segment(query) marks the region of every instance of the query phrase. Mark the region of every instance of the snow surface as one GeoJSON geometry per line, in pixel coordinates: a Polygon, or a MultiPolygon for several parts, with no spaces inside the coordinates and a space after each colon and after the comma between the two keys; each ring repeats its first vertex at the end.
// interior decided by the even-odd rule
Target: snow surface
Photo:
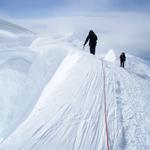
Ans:
{"type": "Polygon", "coordinates": [[[116,58],[116,56],[114,52],[115,51],[111,49],[111,51],[110,49],[106,55],[105,54],[104,60],[114,63],[112,62],[115,62],[116,58]]]}
{"type": "MultiPolygon", "coordinates": [[[[150,131],[149,127],[150,121],[149,105],[150,95],[150,70],[145,61],[139,58],[128,54],[125,69],[119,67],[119,62],[114,50],[110,50],[103,59],[101,56],[95,56],[79,50],[80,45],[74,45],[74,40],[73,31],[61,37],[51,38],[49,36],[43,37],[38,37],[33,41],[31,45],[24,45],[24,49],[18,50],[18,45],[15,50],[4,49],[0,54],[0,143],[0,150],[61,150],[99,150],[97,149],[106,150],[106,144],[105,120],[104,107],[104,85],[106,86],[107,112],[109,147],[114,150],[146,150],[150,149],[150,131]],[[105,75],[107,81],[103,81],[105,75]]],[[[8,38],[10,35],[5,33],[11,31],[6,29],[3,33],[8,38]]],[[[19,30],[20,32],[20,27],[15,27],[14,34],[19,30]]],[[[28,30],[25,30],[25,36],[28,36],[28,30]]],[[[12,29],[14,26],[10,25],[12,29]]]]}
{"type": "Polygon", "coordinates": [[[36,37],[36,34],[22,27],[9,22],[4,20],[0,19],[0,51],[7,50],[22,49],[26,46],[29,46],[36,37]]]}

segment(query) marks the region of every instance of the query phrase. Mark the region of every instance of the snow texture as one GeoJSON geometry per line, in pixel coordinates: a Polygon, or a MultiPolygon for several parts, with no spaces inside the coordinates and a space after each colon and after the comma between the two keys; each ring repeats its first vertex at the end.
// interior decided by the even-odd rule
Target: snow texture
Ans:
{"type": "Polygon", "coordinates": [[[37,36],[36,34],[24,28],[19,26],[3,20],[1,18],[0,21],[0,51],[7,50],[14,50],[19,49],[19,50],[24,48],[25,47],[27,48],[37,36]]]}
{"type": "MultiPolygon", "coordinates": [[[[149,67],[145,61],[137,57],[127,54],[127,61],[124,69],[119,67],[119,62],[114,50],[110,50],[104,57],[91,55],[78,49],[79,45],[75,45],[71,42],[74,40],[73,31],[63,36],[52,39],[48,36],[44,37],[38,37],[33,41],[30,39],[31,44],[25,44],[20,51],[17,49],[20,44],[16,46],[16,50],[3,49],[0,53],[0,150],[87,150],[106,150],[106,139],[104,103],[104,86],[105,84],[108,130],[108,141],[111,150],[146,150],[150,149],[150,131],[149,127],[150,121],[149,105],[150,95],[150,71],[149,67]],[[104,75],[106,79],[104,82],[104,75]]],[[[9,37],[13,38],[20,32],[27,36],[33,33],[21,27],[9,23],[9,30],[6,26],[6,22],[0,20],[1,27],[0,32],[0,36],[3,36],[2,40],[9,37]]],[[[9,39],[6,43],[10,43],[9,39]]],[[[22,41],[26,43],[26,39],[22,41]]]]}

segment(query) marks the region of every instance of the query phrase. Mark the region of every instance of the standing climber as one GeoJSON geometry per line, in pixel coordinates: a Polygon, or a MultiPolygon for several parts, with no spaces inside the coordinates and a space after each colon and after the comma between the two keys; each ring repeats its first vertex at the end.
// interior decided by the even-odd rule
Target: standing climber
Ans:
{"type": "Polygon", "coordinates": [[[120,67],[123,67],[124,69],[124,64],[126,60],[126,57],[124,52],[122,52],[120,56],[120,67]]]}
{"type": "Polygon", "coordinates": [[[90,52],[91,54],[95,55],[95,50],[97,42],[97,38],[98,39],[95,33],[91,30],[90,31],[88,35],[84,44],[84,47],[86,45],[89,40],[90,52]]]}

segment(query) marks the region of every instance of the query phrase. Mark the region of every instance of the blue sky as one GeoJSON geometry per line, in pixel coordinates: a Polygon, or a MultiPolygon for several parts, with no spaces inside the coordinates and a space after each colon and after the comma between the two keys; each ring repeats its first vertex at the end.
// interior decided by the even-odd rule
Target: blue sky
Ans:
{"type": "Polygon", "coordinates": [[[15,17],[26,17],[47,16],[55,14],[62,14],[64,11],[65,13],[72,12],[76,13],[83,12],[88,12],[111,11],[126,11],[145,12],[149,12],[150,8],[150,0],[0,0],[0,12],[1,14],[15,17]]]}

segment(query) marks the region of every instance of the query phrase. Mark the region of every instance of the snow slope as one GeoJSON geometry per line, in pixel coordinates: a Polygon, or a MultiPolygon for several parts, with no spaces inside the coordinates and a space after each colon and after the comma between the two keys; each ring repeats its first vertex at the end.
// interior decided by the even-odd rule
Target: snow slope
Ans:
{"type": "Polygon", "coordinates": [[[32,109],[46,84],[51,78],[57,69],[63,59],[64,59],[66,52],[56,49],[49,49],[49,50],[40,55],[32,51],[17,51],[19,50],[13,51],[1,51],[0,54],[0,90],[1,88],[0,97],[0,107],[1,105],[0,114],[0,136],[1,138],[6,137],[26,118],[32,109]],[[58,61],[53,61],[56,59],[58,61]]]}
{"type": "Polygon", "coordinates": [[[4,20],[0,19],[0,51],[7,50],[14,50],[23,48],[29,46],[36,37],[36,34],[20,26],[9,22],[4,20]]]}
{"type": "Polygon", "coordinates": [[[51,150],[65,150],[69,149],[80,150],[106,150],[106,128],[104,105],[104,97],[106,92],[107,110],[108,136],[108,141],[110,149],[117,150],[146,150],[150,149],[150,131],[149,127],[150,121],[149,104],[150,90],[150,71],[148,63],[135,56],[127,55],[126,69],[120,68],[118,59],[113,50],[110,50],[104,58],[100,57],[96,57],[85,52],[79,51],[81,46],[81,41],[74,37],[74,32],[67,32],[64,36],[58,37],[38,37],[30,31],[19,26],[0,20],[0,142],[0,150],[51,150]],[[104,82],[104,76],[106,80],[104,82]]]}
{"type": "Polygon", "coordinates": [[[9,46],[4,45],[12,43],[8,40],[9,34],[0,35],[3,37],[0,39],[6,42],[0,42],[1,46],[0,55],[0,106],[0,139],[6,138],[12,131],[16,129],[21,122],[25,120],[32,110],[40,95],[48,81],[50,80],[53,75],[64,58],[68,51],[67,48],[64,49],[57,46],[52,46],[52,42],[49,41],[49,38],[44,39],[45,43],[47,40],[47,48],[45,48],[46,43],[42,44],[42,40],[41,42],[37,39],[30,45],[26,43],[26,38],[31,42],[30,36],[34,36],[34,34],[28,30],[16,25],[7,22],[3,20],[0,20],[0,28],[4,31],[15,35],[17,38],[12,37],[15,43],[16,41],[18,45],[11,45],[9,46]],[[22,45],[20,42],[18,43],[20,36],[24,36],[22,42],[26,45],[22,45]],[[38,44],[41,44],[40,48],[38,44]],[[34,50],[37,49],[37,51],[34,50]],[[41,52],[42,49],[42,54],[41,52]]]}
{"type": "MultiPolygon", "coordinates": [[[[98,127],[100,119],[98,119],[100,108],[102,107],[100,102],[98,98],[102,96],[100,91],[101,87],[98,83],[95,85],[96,81],[103,80],[97,76],[101,76],[100,69],[98,72],[98,63],[96,68],[93,66],[95,61],[94,57],[91,59],[92,63],[87,61],[90,56],[84,58],[84,54],[81,55],[77,53],[69,55],[64,61],[52,80],[48,84],[41,96],[38,102],[29,118],[25,122],[26,129],[35,127],[35,123],[38,125],[34,131],[32,130],[23,136],[25,137],[24,141],[28,141],[28,137],[32,136],[32,134],[35,134],[35,139],[28,144],[24,146],[23,142],[18,142],[19,146],[15,140],[15,144],[18,147],[14,147],[14,149],[26,148],[29,149],[37,142],[37,136],[43,136],[42,142],[46,142],[45,145],[41,144],[37,144],[34,149],[49,149],[50,146],[53,149],[65,149],[69,146],[70,150],[74,148],[79,149],[80,145],[80,141],[84,135],[84,131],[88,127],[90,122],[91,122],[90,126],[92,126],[89,133],[93,134],[89,140],[81,146],[86,146],[87,149],[94,139],[95,142],[100,136],[94,137],[100,129],[98,127]],[[46,126],[41,130],[44,130],[40,133],[36,134],[41,126],[46,126]],[[46,141],[52,139],[51,138],[55,141],[49,145],[46,141]],[[53,133],[44,138],[46,136],[46,132],[51,132],[53,133]],[[79,66],[83,66],[87,68],[84,73],[82,67],[79,66]],[[73,144],[75,139],[77,140],[76,146],[73,144]],[[98,106],[98,109],[93,109],[93,106],[98,106]],[[96,125],[92,120],[93,116],[96,122],[96,125]],[[91,105],[89,110],[89,104],[92,103],[93,105],[91,105]],[[96,111],[97,117],[94,117],[96,111]],[[73,137],[68,139],[68,135],[69,136],[73,137]],[[91,80],[88,84],[87,80],[91,80]],[[94,82],[92,79],[94,76],[94,82]],[[41,135],[44,133],[45,131],[45,135],[41,135]],[[70,91],[67,90],[69,87],[70,91]],[[98,74],[93,74],[96,72],[98,74]],[[63,85],[65,81],[65,86],[63,85]],[[83,80],[81,83],[81,79],[83,80]],[[70,146],[68,145],[70,142],[70,146]]],[[[93,143],[93,148],[99,146],[93,143]]],[[[7,147],[6,149],[12,148],[12,144],[9,148],[7,147]]]]}
{"type": "Polygon", "coordinates": [[[36,53],[29,50],[28,46],[33,40],[36,37],[34,33],[24,28],[6,21],[1,19],[0,20],[0,140],[1,138],[6,137],[17,127],[20,122],[22,122],[29,111],[28,107],[34,105],[34,100],[32,94],[31,88],[33,89],[36,87],[32,80],[32,78],[27,74],[30,72],[30,68],[36,56],[36,53]],[[29,99],[28,101],[25,99],[29,99]]]}
{"type": "Polygon", "coordinates": [[[32,90],[30,92],[29,88],[32,84],[34,87],[32,79],[28,77],[28,73],[30,69],[29,69],[35,57],[34,53],[30,51],[19,51],[15,50],[17,51],[0,51],[0,138],[7,136],[15,128],[17,123],[19,123],[18,121],[22,120],[23,114],[26,114],[28,106],[32,103],[29,102],[24,99],[30,99],[32,90]],[[22,102],[23,99],[23,104],[22,102]]]}
{"type": "Polygon", "coordinates": [[[150,124],[149,101],[150,94],[149,92],[150,84],[148,66],[144,65],[143,62],[134,57],[129,57],[129,61],[125,69],[120,68],[117,63],[112,63],[98,59],[94,56],[79,51],[75,52],[69,53],[60,66],[51,80],[49,80],[32,112],[29,116],[8,138],[4,139],[0,146],[0,150],[19,150],[17,149],[28,150],[30,149],[35,150],[60,150],[72,149],[79,150],[91,150],[106,149],[106,139],[104,111],[104,92],[103,85],[106,85],[107,110],[109,138],[109,143],[110,149],[119,150],[146,150],[150,148],[150,144],[149,139],[150,135],[149,122],[150,124]],[[144,71],[140,74],[146,74],[147,78],[137,75],[136,70],[140,70],[144,71]],[[134,64],[134,71],[131,70],[131,64],[134,64]],[[106,77],[106,82],[103,81],[104,74],[106,77]],[[103,72],[102,63],[104,67],[105,73],[103,72]]]}

